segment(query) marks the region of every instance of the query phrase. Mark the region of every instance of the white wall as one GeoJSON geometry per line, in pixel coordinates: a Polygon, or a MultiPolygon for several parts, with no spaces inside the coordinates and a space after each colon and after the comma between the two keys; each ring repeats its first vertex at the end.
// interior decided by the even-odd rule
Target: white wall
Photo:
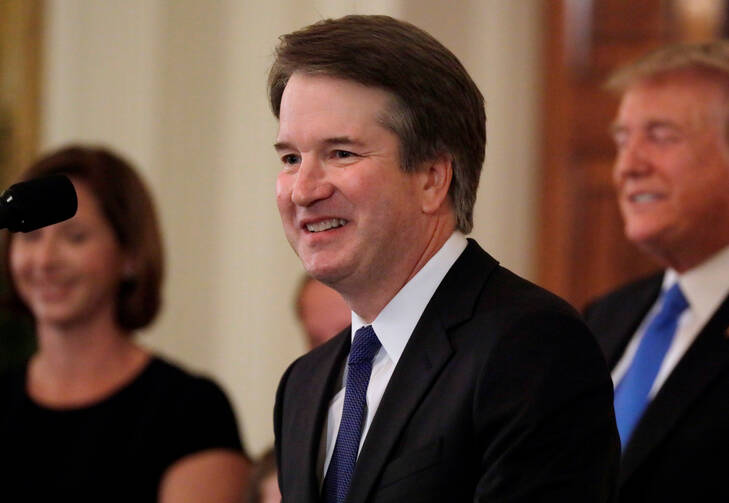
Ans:
{"type": "Polygon", "coordinates": [[[181,363],[217,378],[234,401],[249,449],[256,454],[272,442],[271,413],[278,376],[303,347],[291,308],[293,288],[302,268],[284,240],[274,201],[274,183],[278,166],[272,147],[277,126],[267,106],[265,82],[277,36],[316,20],[351,13],[384,13],[407,19],[433,33],[460,57],[486,95],[489,139],[486,167],[476,209],[474,236],[507,265],[529,277],[533,270],[536,158],[537,42],[540,6],[536,0],[452,2],[431,0],[355,1],[273,0],[266,2],[231,0],[202,1],[196,0],[47,0],[43,108],[43,148],[52,148],[70,141],[105,143],[126,155],[141,169],[156,196],[165,235],[168,260],[165,309],[157,324],[140,340],[181,363]]]}
{"type": "Polygon", "coordinates": [[[438,0],[405,0],[402,6],[403,17],[434,35],[458,56],[484,94],[487,104],[487,145],[486,160],[475,208],[473,237],[505,265],[521,275],[532,277],[536,272],[536,225],[538,169],[540,85],[539,76],[542,4],[537,0],[468,0],[457,2],[438,0]]]}

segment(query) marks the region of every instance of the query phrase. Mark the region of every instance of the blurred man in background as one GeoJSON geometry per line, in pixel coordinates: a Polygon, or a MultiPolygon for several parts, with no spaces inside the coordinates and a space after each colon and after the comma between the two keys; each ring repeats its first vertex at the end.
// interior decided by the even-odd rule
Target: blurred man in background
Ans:
{"type": "Polygon", "coordinates": [[[610,365],[615,386],[615,408],[622,444],[620,500],[624,502],[681,501],[729,501],[729,455],[729,276],[729,42],[674,46],[662,49],[619,71],[608,85],[622,93],[622,100],[612,130],[618,154],[614,166],[614,179],[626,237],[666,268],[662,273],[617,289],[587,308],[586,319],[598,337],[610,365]]]}

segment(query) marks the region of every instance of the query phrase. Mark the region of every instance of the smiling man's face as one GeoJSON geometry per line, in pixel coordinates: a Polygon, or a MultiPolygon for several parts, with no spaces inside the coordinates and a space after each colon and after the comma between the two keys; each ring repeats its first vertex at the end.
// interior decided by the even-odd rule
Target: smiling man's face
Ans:
{"type": "Polygon", "coordinates": [[[385,90],[363,86],[352,81],[317,75],[293,73],[282,96],[276,147],[282,166],[276,185],[277,202],[286,236],[308,272],[314,277],[336,289],[366,289],[368,284],[375,284],[389,274],[404,270],[412,261],[412,247],[425,232],[417,176],[401,171],[399,138],[380,121],[392,99],[385,90]]]}
{"type": "Polygon", "coordinates": [[[696,259],[688,260],[688,264],[672,264],[672,256],[684,254],[684,249],[693,247],[691,255],[697,258],[705,258],[716,250],[716,234],[729,229],[729,148],[727,144],[727,119],[729,115],[726,92],[718,82],[690,73],[678,73],[635,83],[625,92],[613,128],[617,154],[614,170],[614,178],[627,238],[677,268],[683,265],[693,266],[696,259]]]}

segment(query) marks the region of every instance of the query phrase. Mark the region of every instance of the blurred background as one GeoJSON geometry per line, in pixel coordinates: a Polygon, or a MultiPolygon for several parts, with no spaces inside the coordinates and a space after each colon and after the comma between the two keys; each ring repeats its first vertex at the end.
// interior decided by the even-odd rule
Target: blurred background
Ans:
{"type": "MultiPolygon", "coordinates": [[[[163,316],[138,340],[191,369],[215,377],[233,400],[250,453],[257,454],[273,441],[271,418],[276,385],[287,364],[304,351],[305,340],[296,320],[294,293],[303,271],[283,235],[274,199],[274,186],[279,164],[273,149],[277,125],[267,105],[266,77],[278,36],[321,19],[353,13],[381,13],[407,20],[432,33],[460,58],[486,96],[488,123],[487,159],[477,202],[473,237],[510,269],[562,295],[579,308],[591,297],[654,267],[625,242],[609,179],[613,150],[608,132],[617,101],[600,87],[611,69],[665,42],[720,37],[726,33],[726,0],[460,0],[268,0],[0,0],[0,181],[3,189],[39,153],[74,141],[108,146],[134,162],[149,183],[161,216],[168,260],[163,316]]],[[[0,317],[0,340],[17,351],[27,350],[11,339],[18,321],[0,317]]]]}

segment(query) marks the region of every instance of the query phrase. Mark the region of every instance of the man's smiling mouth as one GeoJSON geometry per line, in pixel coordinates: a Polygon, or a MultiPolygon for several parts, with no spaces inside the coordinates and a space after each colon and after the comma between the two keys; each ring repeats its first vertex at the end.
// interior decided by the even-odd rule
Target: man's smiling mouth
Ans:
{"type": "Polygon", "coordinates": [[[649,192],[639,192],[641,193],[636,193],[629,196],[628,198],[631,202],[636,203],[648,203],[657,201],[664,198],[661,194],[649,192]]]}
{"type": "Polygon", "coordinates": [[[315,223],[311,223],[304,225],[308,231],[313,233],[320,232],[340,227],[346,224],[347,220],[339,218],[330,218],[332,219],[323,220],[315,223]]]}

